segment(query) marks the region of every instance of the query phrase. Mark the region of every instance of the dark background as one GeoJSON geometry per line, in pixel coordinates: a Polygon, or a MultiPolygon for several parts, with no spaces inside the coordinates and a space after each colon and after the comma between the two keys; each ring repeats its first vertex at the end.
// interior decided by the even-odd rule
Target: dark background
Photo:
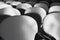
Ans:
{"type": "MultiPolygon", "coordinates": [[[[57,2],[60,3],[60,0],[13,0],[13,1],[19,1],[23,3],[26,3],[26,2],[32,1],[38,3],[42,1],[45,1],[48,2],[48,3],[50,5],[51,3],[57,2]]],[[[0,1],[9,1],[9,0],[0,0],[0,1]]],[[[11,1],[11,0],[10,1],[11,1]]]]}
{"type": "MultiPolygon", "coordinates": [[[[14,0],[17,1],[23,2],[34,1],[35,2],[46,1],[49,3],[56,2],[60,2],[60,0],[14,0]]],[[[8,0],[4,0],[2,1],[6,1],[8,0]]]]}

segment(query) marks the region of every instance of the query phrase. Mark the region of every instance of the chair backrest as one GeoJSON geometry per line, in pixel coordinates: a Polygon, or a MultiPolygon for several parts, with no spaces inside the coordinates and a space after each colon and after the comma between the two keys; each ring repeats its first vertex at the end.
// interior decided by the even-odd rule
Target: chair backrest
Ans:
{"type": "Polygon", "coordinates": [[[50,8],[49,9],[48,13],[49,11],[49,13],[58,12],[60,11],[60,3],[54,2],[56,3],[52,3],[50,8]]]}
{"type": "Polygon", "coordinates": [[[3,39],[8,40],[34,40],[35,36],[36,32],[37,34],[38,29],[36,21],[32,18],[28,16],[25,16],[21,15],[23,16],[17,16],[8,18],[1,23],[0,28],[1,28],[0,31],[0,35],[3,39]]]}
{"type": "Polygon", "coordinates": [[[44,31],[49,34],[55,38],[57,39],[55,40],[59,40],[60,37],[59,36],[60,31],[59,33],[60,25],[60,13],[53,13],[48,15],[47,15],[45,19],[44,18],[43,27],[44,31]]]}
{"type": "Polygon", "coordinates": [[[27,3],[23,3],[19,5],[18,4],[17,8],[21,8],[26,10],[27,9],[33,7],[29,4],[27,3]]]}
{"type": "Polygon", "coordinates": [[[1,8],[0,11],[0,15],[8,15],[12,16],[21,15],[21,14],[18,10],[11,7],[4,7],[6,8],[1,8]]]}
{"type": "Polygon", "coordinates": [[[47,5],[48,6],[49,6],[49,2],[47,1],[41,1],[38,3],[43,3],[47,5]]]}
{"type": "Polygon", "coordinates": [[[60,6],[54,6],[50,7],[50,8],[48,12],[51,13],[55,13],[53,12],[58,13],[60,12],[60,6]]]}
{"type": "Polygon", "coordinates": [[[33,6],[35,7],[39,7],[45,9],[47,12],[48,10],[48,5],[46,3],[40,2],[41,3],[37,3],[33,6]]]}

